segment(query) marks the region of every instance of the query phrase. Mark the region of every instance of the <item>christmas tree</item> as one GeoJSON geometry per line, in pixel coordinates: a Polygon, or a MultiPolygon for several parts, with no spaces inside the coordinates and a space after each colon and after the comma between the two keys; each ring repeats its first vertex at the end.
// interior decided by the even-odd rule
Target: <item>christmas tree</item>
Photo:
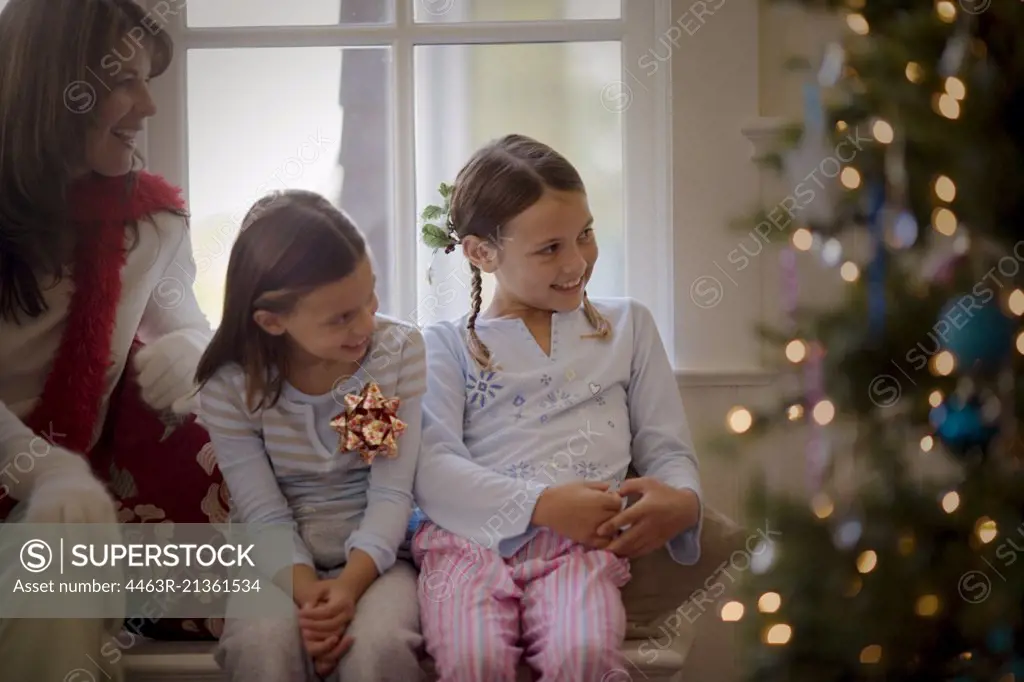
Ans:
{"type": "Polygon", "coordinates": [[[1024,443],[1016,425],[1024,409],[1024,290],[1024,3],[1019,0],[800,0],[808,10],[840,13],[847,29],[809,74],[808,114],[786,148],[764,160],[782,174],[793,191],[779,206],[798,226],[780,254],[785,324],[763,332],[777,345],[783,399],[773,409],[734,408],[727,417],[736,444],[768,431],[805,429],[808,486],[807,495],[755,487],[750,518],[769,518],[781,540],[762,548],[743,582],[742,601],[726,605],[721,615],[744,630],[747,680],[766,682],[1024,680],[1024,443]],[[848,283],[843,301],[827,308],[802,306],[797,262],[819,257],[848,283]],[[833,174],[824,161],[838,160],[833,174]]]}

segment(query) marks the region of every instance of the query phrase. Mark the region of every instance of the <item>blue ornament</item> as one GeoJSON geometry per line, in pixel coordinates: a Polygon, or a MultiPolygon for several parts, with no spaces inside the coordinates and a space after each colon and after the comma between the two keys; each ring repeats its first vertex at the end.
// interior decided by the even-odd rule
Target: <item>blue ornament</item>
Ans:
{"type": "Polygon", "coordinates": [[[913,245],[917,239],[918,235],[918,225],[916,220],[910,212],[904,211],[898,217],[894,226],[893,235],[893,240],[898,248],[907,248],[913,245]]]}
{"type": "Polygon", "coordinates": [[[954,354],[959,370],[977,370],[988,371],[996,368],[1012,351],[1016,322],[1003,312],[995,295],[986,303],[982,304],[979,297],[968,294],[948,302],[943,308],[935,329],[943,343],[944,348],[954,354]]]}
{"type": "Polygon", "coordinates": [[[886,188],[881,180],[869,183],[866,189],[868,205],[867,210],[868,226],[872,237],[873,255],[868,264],[866,275],[868,298],[868,321],[869,337],[873,340],[879,339],[884,331],[886,312],[886,290],[885,286],[887,254],[882,216],[886,198],[886,188]]]}
{"type": "Polygon", "coordinates": [[[977,448],[984,454],[991,442],[998,432],[998,424],[988,423],[983,417],[981,407],[977,400],[963,401],[955,396],[950,396],[944,403],[932,409],[930,413],[930,421],[943,445],[955,456],[963,456],[977,448]]]}
{"type": "Polygon", "coordinates": [[[885,208],[883,212],[884,229],[886,242],[892,249],[905,249],[910,247],[917,241],[919,231],[918,224],[913,214],[906,209],[898,210],[885,208]]]}
{"type": "Polygon", "coordinates": [[[837,548],[845,550],[850,549],[856,545],[862,534],[862,524],[857,519],[852,519],[843,523],[834,533],[834,543],[837,548]]]}

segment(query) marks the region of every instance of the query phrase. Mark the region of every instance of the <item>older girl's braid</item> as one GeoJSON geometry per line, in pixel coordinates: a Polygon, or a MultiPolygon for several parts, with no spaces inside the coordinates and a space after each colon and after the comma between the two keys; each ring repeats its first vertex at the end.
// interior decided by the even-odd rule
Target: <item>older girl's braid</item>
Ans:
{"type": "Polygon", "coordinates": [[[469,349],[472,357],[482,369],[492,369],[492,359],[491,352],[480,339],[475,329],[475,325],[482,303],[482,277],[480,269],[470,263],[472,274],[472,287],[471,291],[472,309],[467,321],[467,326],[469,337],[469,349]]]}
{"type": "Polygon", "coordinates": [[[582,338],[592,338],[607,339],[611,334],[611,326],[607,319],[595,308],[584,290],[583,303],[585,316],[588,322],[595,331],[594,333],[586,335],[582,338]]]}

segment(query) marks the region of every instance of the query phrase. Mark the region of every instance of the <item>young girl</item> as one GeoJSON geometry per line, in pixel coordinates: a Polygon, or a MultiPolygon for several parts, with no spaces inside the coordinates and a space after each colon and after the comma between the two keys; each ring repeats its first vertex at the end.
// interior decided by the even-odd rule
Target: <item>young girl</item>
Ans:
{"type": "Polygon", "coordinates": [[[414,535],[412,551],[421,569],[419,596],[425,643],[443,681],[512,682],[521,654],[543,681],[597,681],[624,665],[619,654],[627,622],[619,589],[630,580],[629,558],[644,556],[665,546],[679,565],[698,561],[701,511],[698,469],[674,376],[650,312],[632,299],[589,300],[585,291],[598,254],[585,188],[575,168],[554,150],[525,136],[509,135],[479,150],[457,176],[451,198],[448,248],[460,244],[472,268],[472,312],[456,321],[438,323],[425,329],[429,371],[422,448],[416,483],[416,499],[427,520],[414,535]],[[481,313],[481,271],[497,277],[493,303],[481,313]],[[631,463],[643,477],[624,480],[631,463]],[[627,496],[639,496],[638,502],[624,509],[627,496]]]}
{"type": "Polygon", "coordinates": [[[415,327],[378,315],[374,274],[363,237],[349,219],[318,194],[291,190],[262,198],[250,209],[230,255],[223,320],[198,368],[201,418],[209,430],[219,465],[232,495],[235,518],[244,523],[287,524],[294,529],[295,551],[276,576],[279,586],[291,580],[296,610],[293,619],[228,619],[216,657],[233,682],[301,682],[338,673],[342,679],[402,682],[419,678],[417,651],[420,645],[415,568],[395,556],[405,538],[412,507],[412,488],[420,442],[421,398],[426,386],[423,339],[415,327]],[[375,431],[346,417],[352,407],[368,407],[366,422],[377,420],[375,431]]]}

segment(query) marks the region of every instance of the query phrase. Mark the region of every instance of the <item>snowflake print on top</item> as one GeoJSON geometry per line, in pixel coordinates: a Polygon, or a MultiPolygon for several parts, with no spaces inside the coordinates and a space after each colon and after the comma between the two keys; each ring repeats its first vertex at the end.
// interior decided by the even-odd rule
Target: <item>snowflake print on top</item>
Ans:
{"type": "Polygon", "coordinates": [[[495,391],[502,389],[504,385],[493,382],[496,376],[496,372],[492,371],[481,371],[478,377],[470,373],[469,380],[466,384],[466,389],[470,396],[468,403],[470,405],[477,404],[481,407],[486,406],[487,400],[497,397],[495,391]]]}
{"type": "Polygon", "coordinates": [[[528,462],[521,462],[505,466],[500,472],[512,478],[529,480],[534,478],[536,474],[536,467],[532,464],[528,462]]]}
{"type": "Polygon", "coordinates": [[[545,374],[543,374],[541,378],[541,381],[544,386],[547,386],[551,383],[552,379],[549,375],[545,374]]]}
{"type": "Polygon", "coordinates": [[[573,403],[574,397],[570,394],[563,390],[553,391],[546,394],[544,400],[541,404],[541,408],[547,410],[560,405],[566,407],[570,407],[573,403]]]}
{"type": "Polygon", "coordinates": [[[603,469],[597,465],[590,461],[580,461],[575,463],[574,470],[576,475],[588,480],[601,480],[603,473],[603,469]]]}

